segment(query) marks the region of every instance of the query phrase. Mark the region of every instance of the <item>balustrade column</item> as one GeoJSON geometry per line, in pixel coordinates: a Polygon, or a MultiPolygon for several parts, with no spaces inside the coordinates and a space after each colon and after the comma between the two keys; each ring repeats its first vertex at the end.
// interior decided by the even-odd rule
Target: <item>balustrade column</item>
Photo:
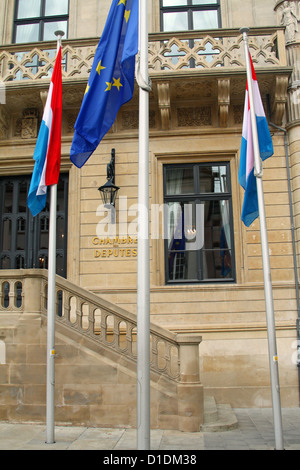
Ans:
{"type": "Polygon", "coordinates": [[[197,334],[177,334],[176,339],[179,346],[180,378],[180,382],[177,387],[178,393],[178,422],[179,430],[187,432],[196,432],[200,430],[200,427],[203,422],[203,410],[204,406],[203,401],[203,387],[200,381],[199,347],[202,340],[201,336],[197,334]]]}
{"type": "Polygon", "coordinates": [[[28,277],[27,274],[22,281],[22,289],[24,293],[24,314],[39,314],[40,316],[42,306],[41,303],[43,300],[41,293],[42,282],[42,278],[39,276],[30,276],[30,273],[28,277]]]}

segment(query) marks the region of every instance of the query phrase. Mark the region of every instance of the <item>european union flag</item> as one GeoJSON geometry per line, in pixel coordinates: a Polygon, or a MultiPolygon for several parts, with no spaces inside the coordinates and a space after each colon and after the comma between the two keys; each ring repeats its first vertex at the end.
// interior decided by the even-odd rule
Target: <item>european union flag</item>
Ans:
{"type": "Polygon", "coordinates": [[[96,149],[102,139],[112,126],[120,107],[131,99],[134,91],[135,57],[138,50],[138,0],[113,0],[103,33],[96,51],[92,68],[80,111],[75,124],[75,131],[71,148],[71,160],[77,167],[81,168],[96,149]]]}

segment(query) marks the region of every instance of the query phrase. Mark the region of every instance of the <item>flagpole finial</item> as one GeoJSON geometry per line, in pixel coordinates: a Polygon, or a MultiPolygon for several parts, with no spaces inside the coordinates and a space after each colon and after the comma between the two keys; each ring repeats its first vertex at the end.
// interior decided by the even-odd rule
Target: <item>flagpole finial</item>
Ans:
{"type": "Polygon", "coordinates": [[[57,37],[57,47],[59,50],[60,45],[61,47],[61,42],[62,38],[65,34],[64,31],[60,30],[55,31],[54,33],[57,37]]]}
{"type": "Polygon", "coordinates": [[[61,37],[62,38],[65,34],[65,32],[60,30],[55,31],[54,33],[57,37],[61,37]]]}
{"type": "Polygon", "coordinates": [[[246,33],[247,34],[248,33],[250,29],[247,27],[243,27],[239,29],[240,33],[243,33],[241,34],[246,33]]]}

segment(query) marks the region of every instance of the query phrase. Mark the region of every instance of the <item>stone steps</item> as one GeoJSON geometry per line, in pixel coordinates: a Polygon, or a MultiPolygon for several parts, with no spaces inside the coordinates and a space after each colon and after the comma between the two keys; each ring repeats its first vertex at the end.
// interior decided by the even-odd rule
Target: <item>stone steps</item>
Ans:
{"type": "Polygon", "coordinates": [[[237,428],[238,422],[236,417],[230,405],[226,404],[216,404],[214,397],[210,396],[204,398],[204,422],[202,426],[201,425],[201,430],[207,432],[218,432],[231,430],[237,428]]]}

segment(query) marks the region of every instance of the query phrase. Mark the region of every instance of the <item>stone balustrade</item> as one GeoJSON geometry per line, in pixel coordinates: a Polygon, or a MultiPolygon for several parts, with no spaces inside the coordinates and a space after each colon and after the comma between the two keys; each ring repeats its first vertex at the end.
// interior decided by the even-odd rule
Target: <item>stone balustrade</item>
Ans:
{"type": "MultiPolygon", "coordinates": [[[[157,33],[149,35],[149,69],[150,75],[164,74],[168,72],[185,72],[192,69],[202,69],[209,71],[219,68],[245,68],[244,51],[242,37],[238,29],[218,29],[202,31],[176,32],[176,36],[169,33],[157,33]]],[[[49,78],[53,70],[56,48],[56,43],[52,42],[5,45],[0,47],[0,78],[4,83],[18,80],[33,81],[49,78]]],[[[249,36],[249,44],[253,62],[257,65],[265,68],[286,66],[286,58],[284,34],[284,28],[269,27],[250,30],[249,36]]],[[[63,80],[86,80],[90,72],[99,38],[64,40],[62,52],[63,80]]]]}

